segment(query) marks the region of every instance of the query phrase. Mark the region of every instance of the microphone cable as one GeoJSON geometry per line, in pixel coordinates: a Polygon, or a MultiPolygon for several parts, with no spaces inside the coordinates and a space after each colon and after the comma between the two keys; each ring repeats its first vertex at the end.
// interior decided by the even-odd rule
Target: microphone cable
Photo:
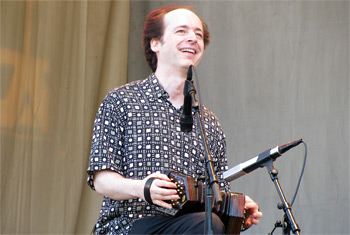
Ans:
{"type": "MultiPolygon", "coordinates": [[[[307,152],[307,144],[303,141],[301,142],[304,144],[305,150],[304,159],[302,169],[299,178],[298,182],[293,198],[291,202],[291,207],[294,203],[299,190],[302,179],[304,172],[306,164],[308,150],[307,152]]],[[[202,122],[203,122],[203,118],[202,113],[203,115],[203,109],[200,92],[200,85],[198,79],[197,72],[194,66],[192,68],[194,76],[194,80],[197,86],[197,91],[199,103],[200,109],[200,117],[202,122]]]]}
{"type": "Polygon", "coordinates": [[[203,118],[202,113],[203,115],[203,109],[201,97],[200,86],[198,79],[197,72],[194,66],[192,66],[192,70],[194,75],[194,79],[192,80],[194,80],[196,85],[197,85],[197,91],[199,104],[200,112],[201,115],[200,116],[201,121],[203,124],[203,118]]]}
{"type": "Polygon", "coordinates": [[[304,159],[302,168],[299,178],[297,186],[292,200],[291,205],[291,206],[293,205],[297,195],[301,182],[304,172],[306,164],[307,156],[307,146],[305,142],[303,140],[303,142],[305,149],[304,159]]]}

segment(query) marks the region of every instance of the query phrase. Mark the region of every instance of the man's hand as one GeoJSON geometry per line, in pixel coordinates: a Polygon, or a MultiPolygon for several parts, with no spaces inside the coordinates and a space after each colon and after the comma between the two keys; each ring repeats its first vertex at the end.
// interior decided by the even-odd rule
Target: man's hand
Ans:
{"type": "MultiPolygon", "coordinates": [[[[150,188],[151,199],[152,199],[153,204],[169,209],[173,209],[171,205],[165,202],[167,200],[176,200],[180,198],[177,194],[176,187],[175,183],[171,182],[167,175],[158,172],[150,175],[143,180],[145,186],[146,181],[151,177],[155,177],[155,178],[150,188]]],[[[144,196],[142,196],[142,199],[145,200],[144,196]]]]}
{"type": "Polygon", "coordinates": [[[259,222],[259,217],[260,219],[263,215],[263,213],[259,211],[259,207],[257,203],[250,198],[249,196],[245,196],[245,202],[246,216],[244,226],[244,228],[249,228],[251,225],[260,223],[259,222]]]}

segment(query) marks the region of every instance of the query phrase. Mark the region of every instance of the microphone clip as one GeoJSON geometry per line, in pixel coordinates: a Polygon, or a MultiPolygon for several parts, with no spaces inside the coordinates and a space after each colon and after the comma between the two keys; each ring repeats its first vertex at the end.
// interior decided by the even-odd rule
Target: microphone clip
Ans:
{"type": "Polygon", "coordinates": [[[184,89],[184,96],[191,96],[192,100],[193,100],[194,97],[192,97],[196,94],[196,90],[193,84],[193,80],[185,80],[184,89]]]}

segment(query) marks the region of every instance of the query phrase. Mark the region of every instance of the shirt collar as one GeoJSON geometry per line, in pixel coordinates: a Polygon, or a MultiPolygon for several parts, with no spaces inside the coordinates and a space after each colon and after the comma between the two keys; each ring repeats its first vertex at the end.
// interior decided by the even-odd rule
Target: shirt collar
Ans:
{"type": "Polygon", "coordinates": [[[161,98],[165,99],[169,99],[169,94],[167,93],[159,82],[157,78],[153,72],[148,78],[144,80],[144,82],[142,86],[142,88],[150,101],[152,102],[158,99],[162,99],[161,98]]]}

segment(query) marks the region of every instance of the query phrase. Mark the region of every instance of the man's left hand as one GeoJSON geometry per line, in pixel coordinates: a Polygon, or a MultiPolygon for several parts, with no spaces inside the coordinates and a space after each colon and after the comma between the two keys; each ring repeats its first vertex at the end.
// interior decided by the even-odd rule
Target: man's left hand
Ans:
{"type": "Polygon", "coordinates": [[[246,195],[245,198],[245,202],[246,216],[244,226],[245,230],[254,224],[258,224],[259,222],[259,217],[260,219],[263,215],[263,213],[259,211],[259,207],[257,203],[250,198],[250,197],[246,195]]]}

